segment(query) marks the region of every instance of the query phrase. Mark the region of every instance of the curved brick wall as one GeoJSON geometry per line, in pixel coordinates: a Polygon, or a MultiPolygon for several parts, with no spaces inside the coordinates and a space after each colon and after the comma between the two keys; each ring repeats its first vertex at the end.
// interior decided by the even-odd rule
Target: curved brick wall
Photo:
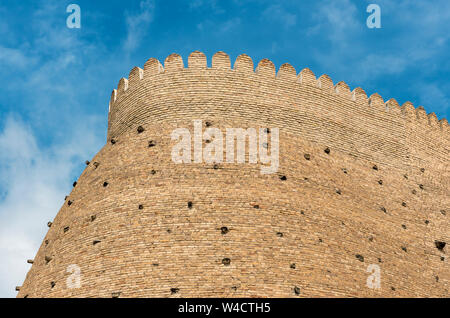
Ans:
{"type": "Polygon", "coordinates": [[[110,102],[108,142],[87,166],[50,228],[18,295],[22,297],[309,297],[317,296],[372,297],[448,297],[450,274],[447,255],[449,238],[450,174],[449,162],[450,130],[447,122],[406,102],[401,108],[393,98],[385,103],[378,93],[368,97],[361,88],[351,91],[343,81],[336,84],[326,75],[317,78],[306,68],[297,75],[293,66],[284,63],[276,73],[272,62],[263,59],[254,70],[252,60],[246,55],[239,56],[233,66],[225,53],[215,53],[210,69],[202,52],[192,52],[185,69],[181,57],[175,54],[168,57],[163,66],[155,59],[151,59],[141,68],[133,68],[128,79],[122,79],[110,102]],[[192,129],[193,119],[200,119],[223,131],[227,128],[280,128],[280,164],[277,174],[262,175],[258,164],[221,163],[216,165],[203,163],[175,164],[171,159],[171,131],[180,127],[192,129]],[[379,265],[381,272],[381,289],[371,289],[366,286],[369,264],[379,265]],[[67,266],[75,263],[81,270],[81,288],[67,288],[67,266]]]}

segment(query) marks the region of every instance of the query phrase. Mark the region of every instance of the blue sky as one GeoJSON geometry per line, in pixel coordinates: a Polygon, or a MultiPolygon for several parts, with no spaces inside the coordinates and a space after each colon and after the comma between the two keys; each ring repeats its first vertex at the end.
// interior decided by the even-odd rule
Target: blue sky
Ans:
{"type": "Polygon", "coordinates": [[[21,284],[29,267],[25,259],[33,258],[47,230],[46,223],[55,216],[72,184],[84,168],[84,161],[91,158],[105,144],[109,95],[121,77],[126,77],[134,66],[142,67],[147,59],[154,56],[163,62],[166,56],[174,52],[182,55],[186,65],[188,54],[196,49],[204,52],[210,61],[215,51],[226,51],[233,61],[241,52],[250,55],[256,64],[262,58],[270,58],[277,67],[288,61],[298,71],[308,66],[317,76],[328,74],[334,82],[345,81],[352,89],[361,86],[368,95],[377,92],[386,100],[393,97],[401,104],[409,100],[416,106],[423,105],[428,112],[435,112],[439,118],[450,118],[450,45],[449,40],[450,0],[424,1],[386,1],[340,0],[306,1],[294,0],[276,1],[156,0],[134,1],[51,0],[31,1],[2,0],[0,4],[0,74],[3,82],[0,88],[0,256],[0,297],[15,297],[14,287],[21,284]],[[81,29],[68,29],[66,8],[72,2],[81,7],[81,29]],[[381,29],[368,29],[366,8],[372,2],[381,7],[381,29]]]}

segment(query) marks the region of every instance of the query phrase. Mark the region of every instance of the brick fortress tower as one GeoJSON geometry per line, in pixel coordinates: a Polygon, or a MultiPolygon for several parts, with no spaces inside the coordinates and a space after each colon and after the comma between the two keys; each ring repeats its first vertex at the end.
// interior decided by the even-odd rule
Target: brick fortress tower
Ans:
{"type": "Polygon", "coordinates": [[[290,64],[283,64],[276,73],[274,63],[264,58],[255,69],[250,57],[240,54],[232,68],[228,55],[222,52],[215,53],[209,68],[204,53],[192,52],[186,68],[180,55],[173,54],[166,58],[163,67],[157,59],[148,59],[143,68],[133,67],[127,79],[122,78],[110,101],[107,143],[86,167],[48,230],[17,297],[428,297],[449,297],[450,267],[448,263],[450,188],[450,130],[446,118],[438,121],[436,115],[408,102],[400,106],[393,98],[386,102],[376,93],[368,98],[361,88],[350,89],[344,82],[335,83],[325,74],[318,78],[307,68],[298,73],[290,64]],[[201,163],[177,164],[172,161],[171,153],[174,143],[170,134],[177,128],[192,128],[193,120],[202,120],[203,128],[279,128],[279,168],[275,174],[261,174],[260,165],[247,163],[201,163]],[[72,289],[67,286],[71,264],[79,268],[81,287],[72,289]],[[368,288],[367,281],[373,268],[379,268],[379,288],[368,288]]]}

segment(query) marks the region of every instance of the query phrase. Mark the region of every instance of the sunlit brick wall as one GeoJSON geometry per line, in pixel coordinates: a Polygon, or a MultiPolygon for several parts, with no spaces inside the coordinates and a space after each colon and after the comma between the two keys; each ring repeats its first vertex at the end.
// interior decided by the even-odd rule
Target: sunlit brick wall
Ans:
{"type": "Polygon", "coordinates": [[[178,54],[169,56],[163,66],[155,59],[150,59],[142,69],[133,68],[128,79],[122,79],[111,97],[107,144],[89,163],[52,224],[17,297],[342,297],[448,297],[450,274],[448,259],[450,192],[450,136],[448,123],[406,102],[401,108],[394,99],[385,102],[377,93],[368,98],[362,88],[351,90],[343,81],[336,84],[325,74],[318,78],[307,68],[298,74],[292,66],[284,63],[276,73],[272,62],[263,59],[254,70],[253,61],[246,55],[239,56],[233,66],[225,53],[215,53],[209,68],[205,56],[201,52],[193,52],[188,59],[188,68],[178,54]],[[228,128],[280,128],[280,164],[277,173],[263,175],[258,164],[218,163],[175,164],[171,157],[173,130],[180,127],[192,129],[194,119],[224,131],[228,128]],[[73,264],[79,266],[81,287],[69,289],[67,267],[73,264]],[[378,265],[380,270],[380,288],[368,288],[369,265],[378,265]]]}

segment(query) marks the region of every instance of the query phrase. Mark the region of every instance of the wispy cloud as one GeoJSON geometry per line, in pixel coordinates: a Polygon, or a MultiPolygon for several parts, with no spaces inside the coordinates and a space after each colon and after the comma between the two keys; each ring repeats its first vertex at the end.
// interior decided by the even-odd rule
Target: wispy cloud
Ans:
{"type": "Polygon", "coordinates": [[[270,6],[262,12],[262,17],[263,19],[272,23],[278,23],[282,25],[283,27],[287,28],[295,26],[297,22],[297,18],[296,14],[293,13],[288,11],[280,5],[278,4],[276,5],[272,5],[270,6]]]}
{"type": "Polygon", "coordinates": [[[357,20],[356,16],[358,11],[355,5],[349,0],[336,1],[330,0],[326,0],[316,4],[315,10],[312,13],[312,20],[313,24],[306,31],[307,35],[312,36],[319,36],[324,37],[330,41],[335,46],[344,46],[346,47],[358,31],[363,23],[357,20]]]}
{"type": "Polygon", "coordinates": [[[439,105],[441,108],[441,112],[447,112],[450,108],[450,96],[448,92],[450,91],[450,85],[446,85],[441,83],[419,83],[414,87],[418,93],[419,97],[419,101],[421,105],[439,105]]]}
{"type": "Polygon", "coordinates": [[[130,53],[140,46],[140,42],[147,33],[148,32],[148,28],[154,17],[155,4],[154,0],[144,0],[146,1],[141,1],[139,7],[140,11],[136,13],[126,12],[126,21],[127,35],[124,44],[124,48],[125,52],[130,53]]]}
{"type": "Polygon", "coordinates": [[[190,0],[188,5],[189,7],[190,11],[203,9],[210,10],[215,14],[221,14],[225,12],[225,10],[219,5],[217,0],[190,0]]]}
{"type": "Polygon", "coordinates": [[[354,1],[347,0],[341,1],[333,1],[327,0],[317,5],[312,16],[313,25],[309,27],[306,33],[309,38],[319,37],[323,40],[320,48],[314,49],[314,58],[317,64],[326,70],[333,70],[335,75],[361,86],[365,84],[370,86],[374,82],[379,83],[381,78],[390,83],[402,77],[402,84],[406,86],[404,90],[409,92],[409,96],[421,96],[418,101],[426,105],[432,103],[443,111],[449,107],[449,99],[446,91],[434,85],[428,85],[428,74],[449,71],[449,63],[436,63],[436,61],[446,61],[450,35],[442,26],[447,25],[450,20],[450,3],[445,0],[439,0],[435,2],[389,1],[380,0],[377,4],[381,7],[382,28],[378,30],[366,28],[365,19],[368,14],[362,14],[358,10],[365,9],[364,5],[358,8],[354,1]],[[427,87],[428,93],[424,96],[421,92],[427,87]],[[420,64],[420,74],[417,73],[420,64]]]}
{"type": "Polygon", "coordinates": [[[3,67],[8,67],[13,68],[17,67],[20,68],[24,68],[34,61],[30,58],[24,55],[24,54],[21,50],[13,48],[4,47],[0,46],[0,65],[3,67]]]}
{"type": "Polygon", "coordinates": [[[315,5],[311,15],[311,25],[306,29],[305,34],[309,39],[320,39],[320,48],[316,47],[312,48],[312,56],[316,63],[329,72],[333,70],[335,74],[349,80],[349,76],[361,76],[357,68],[360,64],[362,60],[367,59],[368,51],[365,51],[365,46],[356,45],[357,41],[363,41],[361,34],[366,21],[358,20],[357,15],[358,11],[356,5],[350,0],[335,1],[331,0],[325,0],[315,5]]]}
{"type": "MultiPolygon", "coordinates": [[[[17,107],[12,104],[10,115],[0,117],[0,177],[0,253],[2,257],[0,263],[0,296],[15,296],[14,286],[21,284],[29,267],[25,260],[34,257],[47,229],[45,225],[46,221],[53,219],[61,205],[64,197],[69,190],[70,182],[82,167],[82,163],[100,149],[103,140],[106,115],[101,117],[81,106],[86,94],[94,97],[98,95],[95,87],[99,84],[99,79],[90,75],[100,68],[98,61],[105,51],[101,45],[96,45],[82,38],[80,33],[66,28],[63,19],[64,7],[58,6],[53,2],[45,2],[29,15],[30,22],[35,28],[33,36],[13,47],[0,46],[0,74],[9,80],[2,86],[2,96],[8,94],[23,103],[17,107]],[[27,117],[33,119],[27,122],[27,117]]],[[[14,33],[17,38],[21,38],[21,33],[14,33]]],[[[8,102],[3,97],[1,105],[8,102]]],[[[107,99],[103,108],[107,110],[107,99]]],[[[106,63],[103,67],[108,70],[106,63]]]]}
{"type": "Polygon", "coordinates": [[[219,22],[208,19],[202,22],[198,23],[196,27],[200,31],[207,32],[211,32],[218,36],[228,34],[235,31],[240,27],[242,22],[240,18],[239,17],[235,17],[224,21],[219,22]]]}
{"type": "Polygon", "coordinates": [[[102,142],[95,134],[92,126],[96,124],[96,118],[87,118],[83,127],[62,144],[55,144],[48,148],[41,148],[32,131],[21,119],[11,116],[6,121],[3,129],[0,133],[0,191],[3,195],[0,201],[0,253],[2,257],[0,264],[0,296],[15,296],[14,286],[21,284],[29,267],[26,263],[27,259],[33,258],[47,230],[45,220],[52,220],[63,203],[64,196],[69,192],[69,184],[74,168],[100,148],[102,142]]]}

